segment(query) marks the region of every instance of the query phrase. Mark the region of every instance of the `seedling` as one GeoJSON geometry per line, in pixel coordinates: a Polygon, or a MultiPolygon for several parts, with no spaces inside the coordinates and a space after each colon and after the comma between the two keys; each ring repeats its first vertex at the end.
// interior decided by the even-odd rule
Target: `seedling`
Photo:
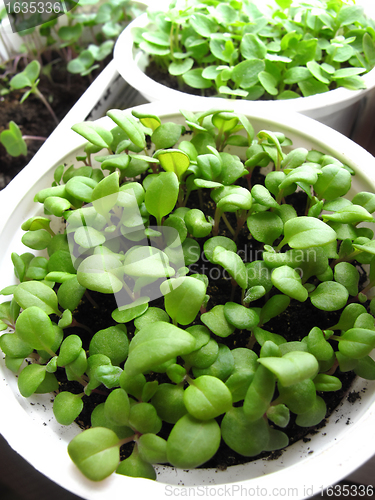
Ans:
{"type": "Polygon", "coordinates": [[[264,99],[293,99],[301,96],[306,97],[342,87],[354,90],[365,88],[365,83],[361,76],[373,68],[375,61],[375,39],[373,21],[365,18],[360,7],[344,0],[333,2],[322,0],[312,3],[285,1],[276,1],[270,5],[263,2],[247,0],[225,4],[218,2],[182,2],[175,0],[167,12],[148,9],[148,27],[133,29],[135,45],[143,51],[162,74],[167,72],[178,88],[193,93],[201,92],[205,95],[253,100],[264,99]]]}
{"type": "Polygon", "coordinates": [[[15,122],[11,121],[8,129],[4,130],[0,133],[0,141],[6,149],[7,153],[15,157],[22,155],[27,155],[27,145],[26,140],[32,140],[45,141],[46,139],[45,137],[25,135],[22,135],[22,133],[18,126],[15,122]]]}
{"type": "Polygon", "coordinates": [[[15,90],[26,89],[21,99],[21,103],[25,101],[30,94],[35,94],[43,103],[48,110],[57,126],[59,122],[53,110],[48,102],[44,96],[38,88],[40,69],[41,69],[40,65],[38,61],[34,60],[28,64],[24,70],[13,77],[10,81],[10,85],[11,89],[15,90]]]}
{"type": "Polygon", "coordinates": [[[7,367],[17,375],[20,395],[55,392],[53,409],[56,420],[64,426],[75,422],[94,393],[104,398],[92,410],[90,426],[70,442],[67,452],[81,472],[92,481],[99,481],[114,473],[156,479],[153,464],[169,464],[183,469],[199,467],[215,456],[222,440],[244,461],[266,451],[282,449],[289,445],[286,430],[292,417],[300,428],[315,426],[326,418],[328,394],[342,389],[341,373],[351,371],[364,378],[375,379],[375,364],[370,355],[375,346],[374,303],[375,266],[373,233],[375,194],[363,191],[347,199],[353,171],[335,158],[302,148],[292,149],[291,141],[279,132],[263,130],[256,134],[246,117],[217,109],[198,114],[184,111],[185,123],[162,123],[158,116],[109,110],[112,126],[107,129],[95,122],[79,123],[72,128],[88,141],[76,167],[61,165],[55,171],[53,185],[36,193],[35,200],[45,211],[22,224],[24,245],[34,251],[46,250],[43,256],[29,252],[11,255],[18,284],[5,287],[0,293],[10,298],[0,305],[1,346],[7,367]],[[103,309],[100,328],[79,315],[84,304],[91,309],[103,309]],[[303,331],[294,324],[300,303],[304,324],[306,311],[311,308],[313,321],[303,331]],[[65,231],[55,234],[50,223],[56,217],[65,221],[65,231]],[[253,170],[267,166],[263,184],[254,183],[253,170]],[[241,157],[228,153],[226,146],[236,144],[242,152],[241,157]],[[73,383],[74,389],[62,388],[58,382],[63,378],[73,383]],[[323,314],[323,323],[315,324],[316,310],[323,314]],[[281,328],[287,322],[291,325],[288,336],[281,328]],[[295,205],[294,196],[303,200],[303,207],[295,205]],[[365,264],[368,268],[365,282],[361,277],[365,264]]]}

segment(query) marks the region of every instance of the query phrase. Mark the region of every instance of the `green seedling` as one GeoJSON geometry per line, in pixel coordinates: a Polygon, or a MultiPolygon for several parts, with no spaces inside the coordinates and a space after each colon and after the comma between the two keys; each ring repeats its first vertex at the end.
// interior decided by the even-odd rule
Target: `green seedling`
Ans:
{"type": "Polygon", "coordinates": [[[20,129],[16,123],[10,120],[9,124],[9,128],[4,130],[0,134],[0,141],[3,145],[10,156],[16,157],[22,155],[27,156],[27,145],[26,140],[34,140],[45,141],[46,137],[23,135],[20,129]]]}
{"type": "MultiPolygon", "coordinates": [[[[277,131],[263,130],[256,135],[246,117],[222,110],[209,110],[202,113],[183,112],[185,124],[163,123],[158,116],[114,110],[107,112],[113,124],[107,128],[95,122],[79,123],[73,129],[88,141],[77,167],[58,165],[52,186],[35,193],[35,201],[45,212],[23,222],[23,243],[30,251],[10,254],[17,282],[0,290],[6,299],[0,306],[0,345],[8,369],[17,376],[22,398],[54,391],[53,411],[58,424],[68,425],[90,413],[88,428],[69,442],[68,453],[80,471],[92,481],[100,481],[113,473],[155,479],[154,464],[169,464],[183,469],[203,466],[218,450],[222,443],[244,458],[287,447],[290,422],[305,429],[319,424],[326,418],[328,396],[342,388],[341,373],[351,371],[363,378],[375,380],[375,364],[371,356],[375,341],[373,288],[375,284],[374,231],[375,194],[363,191],[348,199],[353,171],[331,156],[301,148],[294,149],[289,139],[277,131]],[[254,182],[253,169],[267,166],[262,185],[254,182]],[[293,316],[301,305],[315,319],[308,321],[293,316]],[[53,231],[55,218],[66,224],[60,233],[53,231]],[[228,152],[235,145],[243,150],[243,159],[228,152]],[[303,200],[302,208],[292,206],[294,193],[303,200]],[[91,155],[98,154],[98,162],[92,167],[91,155]],[[362,279],[364,264],[369,270],[362,279]],[[314,322],[318,311],[321,323],[314,322]]],[[[243,51],[264,52],[255,32],[244,35],[243,51]]],[[[197,14],[193,29],[209,32],[213,24],[197,14]]],[[[220,49],[217,38],[211,45],[229,60],[234,57],[230,43],[220,49]]],[[[211,8],[216,16],[230,16],[232,6],[211,8]]],[[[195,53],[205,48],[193,34],[189,49],[195,53]]],[[[175,54],[174,73],[184,67],[184,59],[175,54]]],[[[291,34],[279,44],[295,47],[291,34]]],[[[271,89],[271,79],[263,74],[260,79],[271,89]]],[[[315,65],[308,64],[316,76],[324,76],[315,65]]],[[[239,69],[232,71],[237,82],[241,81],[239,69]]],[[[307,53],[314,45],[302,44],[307,53]]],[[[247,5],[244,16],[254,11],[247,5]]],[[[149,36],[149,45],[157,39],[149,36]]]]}
{"type": "Polygon", "coordinates": [[[12,90],[26,89],[21,99],[21,103],[25,101],[30,94],[36,95],[43,103],[48,110],[57,126],[59,122],[53,110],[45,97],[38,88],[39,78],[41,67],[38,61],[34,60],[28,64],[24,70],[13,77],[10,81],[10,86],[12,90]]]}
{"type": "MultiPolygon", "coordinates": [[[[135,45],[162,71],[167,70],[179,89],[187,88],[192,94],[195,88],[208,95],[252,100],[263,99],[291,99],[310,96],[341,87],[355,90],[366,88],[362,76],[375,65],[375,40],[371,21],[365,17],[361,8],[340,0],[333,5],[326,0],[320,0],[313,4],[278,2],[271,6],[258,2],[245,1],[242,7],[218,3],[207,5],[203,3],[188,2],[181,11],[176,0],[171,4],[167,12],[148,9],[148,27],[135,29],[133,35],[135,45]]],[[[320,183],[319,190],[330,191],[326,184],[320,183]]],[[[242,143],[235,139],[237,146],[242,143]]]]}

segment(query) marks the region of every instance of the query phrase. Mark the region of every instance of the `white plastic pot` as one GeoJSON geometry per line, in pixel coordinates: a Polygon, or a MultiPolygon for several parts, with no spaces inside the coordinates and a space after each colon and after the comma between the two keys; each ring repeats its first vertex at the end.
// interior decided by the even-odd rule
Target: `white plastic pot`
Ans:
{"type": "MultiPolygon", "coordinates": [[[[225,106],[229,106],[236,111],[244,113],[259,113],[264,111],[285,113],[298,112],[311,117],[331,127],[349,137],[358,113],[360,102],[367,93],[375,87],[375,68],[363,76],[367,86],[365,90],[353,91],[343,88],[339,88],[325,93],[283,101],[248,101],[244,99],[230,100],[223,99],[225,106]]],[[[114,47],[114,57],[118,71],[127,82],[136,89],[150,102],[158,101],[175,102],[180,106],[192,106],[206,98],[178,91],[165,86],[152,79],[145,74],[145,70],[148,64],[148,56],[139,49],[135,49],[132,33],[133,28],[143,28],[149,25],[147,14],[143,14],[128,25],[119,37],[114,47]]],[[[375,3],[371,0],[357,0],[356,4],[364,6],[366,14],[371,18],[375,18],[375,3]]],[[[161,11],[164,7],[159,7],[161,11]]]]}
{"type": "MultiPolygon", "coordinates": [[[[16,376],[6,368],[1,356],[0,363],[0,430],[12,448],[50,479],[72,492],[88,500],[108,498],[119,500],[136,495],[140,498],[164,499],[169,496],[210,496],[219,498],[223,496],[265,498],[281,496],[300,500],[321,492],[325,488],[346,477],[374,455],[375,425],[375,381],[356,380],[350,390],[360,392],[361,399],[354,405],[345,399],[333,413],[325,426],[306,443],[300,441],[287,448],[277,460],[262,459],[222,471],[212,469],[180,470],[165,466],[158,466],[157,481],[127,477],[115,474],[100,483],[94,483],[83,477],[73,464],[67,454],[67,443],[81,430],[75,425],[63,428],[53,417],[51,395],[36,395],[26,399],[19,395],[16,376]]],[[[37,191],[51,185],[54,169],[62,163],[73,164],[85,141],[68,128],[59,135],[55,134],[39,151],[30,163],[0,194],[2,216],[0,220],[0,264],[1,288],[15,282],[10,252],[22,253],[29,250],[20,243],[23,231],[19,228],[25,220],[41,212],[40,207],[32,201],[37,191]]],[[[282,132],[293,141],[293,146],[315,149],[334,156],[356,171],[350,196],[359,191],[375,191],[375,159],[363,149],[339,133],[307,117],[293,114],[281,115],[262,112],[247,115],[257,132],[262,129],[282,132]]],[[[160,116],[163,121],[183,120],[174,104],[153,103],[137,107],[138,111],[160,116]]],[[[191,111],[202,111],[207,109],[206,103],[197,103],[191,111]]],[[[100,124],[112,127],[113,123],[104,117],[100,124]]],[[[212,101],[213,108],[218,105],[218,101],[212,101]]]]}
{"type": "MultiPolygon", "coordinates": [[[[11,57],[19,53],[20,48],[23,42],[22,37],[17,33],[13,33],[8,18],[4,18],[0,24],[0,60],[6,60],[11,57]]],[[[2,7],[0,3],[0,8],[2,7]]]]}

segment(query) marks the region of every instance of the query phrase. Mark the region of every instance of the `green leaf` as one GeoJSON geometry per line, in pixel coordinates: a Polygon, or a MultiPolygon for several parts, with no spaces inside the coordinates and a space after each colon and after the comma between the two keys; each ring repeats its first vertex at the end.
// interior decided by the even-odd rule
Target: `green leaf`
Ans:
{"type": "Polygon", "coordinates": [[[77,74],[82,74],[86,73],[89,68],[94,64],[95,58],[90,50],[83,50],[79,55],[79,56],[69,61],[67,65],[67,69],[70,73],[77,74]]]}
{"type": "Polygon", "coordinates": [[[351,264],[347,262],[341,262],[335,265],[334,272],[334,277],[335,281],[343,285],[348,291],[350,295],[355,296],[358,294],[358,286],[360,277],[357,268],[351,264]]]}
{"type": "Polygon", "coordinates": [[[47,314],[55,314],[60,315],[60,310],[59,312],[56,293],[47,285],[38,281],[27,281],[19,284],[14,293],[14,297],[17,303],[24,309],[34,306],[39,308],[47,314]]]}
{"type": "Polygon", "coordinates": [[[184,389],[181,385],[177,385],[166,383],[164,383],[159,385],[155,394],[152,398],[151,401],[161,419],[166,422],[174,424],[184,415],[187,413],[183,400],[184,389]]]}
{"type": "Polygon", "coordinates": [[[260,60],[264,59],[267,53],[267,47],[258,36],[253,33],[246,33],[242,38],[240,46],[240,51],[243,57],[248,60],[252,59],[256,59],[260,60]]]}
{"type": "Polygon", "coordinates": [[[121,278],[123,277],[122,263],[115,255],[105,254],[96,254],[88,257],[82,261],[77,270],[77,280],[82,287],[98,292],[110,294],[118,292],[122,289],[123,285],[121,278]]]}
{"type": "Polygon", "coordinates": [[[18,380],[18,388],[20,392],[23,397],[29,397],[36,392],[38,388],[44,380],[46,376],[46,371],[45,367],[38,364],[32,364],[26,366],[19,375],[18,380]]]}
{"type": "Polygon", "coordinates": [[[0,336],[0,347],[1,349],[7,357],[16,358],[25,358],[29,356],[33,351],[33,347],[20,339],[17,334],[11,333],[6,333],[0,336]]]}
{"type": "Polygon", "coordinates": [[[119,426],[129,426],[130,405],[129,398],[126,392],[122,388],[118,388],[113,390],[108,396],[105,402],[104,409],[104,414],[114,425],[119,426]]]}
{"type": "Polygon", "coordinates": [[[244,456],[250,457],[255,456],[262,452],[267,446],[269,439],[269,428],[265,419],[261,418],[255,421],[249,421],[243,409],[243,407],[233,408],[225,414],[221,424],[222,437],[224,441],[231,449],[244,456]]]}
{"type": "Polygon", "coordinates": [[[230,392],[226,385],[218,378],[207,375],[203,375],[192,381],[190,385],[184,392],[184,404],[190,415],[199,420],[210,420],[228,411],[232,406],[232,397],[230,392]]]}
{"type": "Polygon", "coordinates": [[[334,355],[333,349],[330,343],[326,340],[324,335],[321,329],[317,327],[313,327],[310,331],[307,337],[307,343],[308,351],[315,356],[318,361],[330,361],[334,355]]]}
{"type": "Polygon", "coordinates": [[[60,286],[57,293],[58,301],[60,305],[63,309],[68,309],[73,312],[75,310],[84,294],[86,289],[79,283],[76,276],[68,275],[71,277],[63,282],[60,286]]]}
{"type": "Polygon", "coordinates": [[[303,97],[307,97],[318,94],[328,92],[329,88],[326,84],[319,81],[314,78],[310,78],[299,82],[298,85],[302,93],[303,97]]]}
{"type": "Polygon", "coordinates": [[[351,328],[342,334],[339,338],[339,350],[343,355],[353,359],[360,359],[370,354],[370,353],[375,346],[375,331],[364,328],[351,328]]]}
{"type": "Polygon", "coordinates": [[[290,414],[289,410],[286,406],[282,404],[279,404],[274,406],[270,406],[266,413],[268,419],[270,420],[278,426],[281,427],[285,427],[288,425],[290,418],[290,414]]]}
{"type": "Polygon", "coordinates": [[[79,416],[83,408],[83,402],[80,395],[76,395],[66,391],[58,393],[54,400],[53,407],[53,412],[56,419],[59,424],[64,425],[69,425],[73,423],[75,419],[79,416]]]}
{"type": "Polygon", "coordinates": [[[161,219],[173,210],[177,201],[179,190],[178,178],[174,172],[162,172],[155,178],[152,181],[146,190],[145,203],[147,209],[150,214],[155,216],[158,222],[158,225],[161,225],[161,219]]]}
{"type": "Polygon", "coordinates": [[[309,70],[314,77],[319,81],[325,84],[329,85],[330,81],[331,80],[324,75],[324,71],[320,65],[315,61],[308,61],[306,65],[309,70]]]}
{"type": "Polygon", "coordinates": [[[296,420],[296,424],[301,427],[309,427],[314,426],[318,424],[325,418],[327,410],[326,404],[324,400],[319,396],[317,396],[314,405],[305,413],[301,413],[297,416],[296,420]]]}
{"type": "Polygon", "coordinates": [[[68,452],[71,459],[81,472],[89,479],[93,481],[101,481],[113,473],[116,469],[120,460],[120,454],[119,450],[120,446],[119,440],[117,436],[112,430],[100,427],[88,429],[74,437],[68,446],[68,452]]]}
{"type": "MultiPolygon", "coordinates": [[[[259,420],[267,410],[273,398],[275,390],[275,377],[269,370],[262,366],[258,366],[253,378],[244,398],[243,411],[247,418],[248,422],[255,422],[259,420]]],[[[277,359],[275,358],[262,358],[265,359],[277,359]]]]}
{"type": "Polygon", "coordinates": [[[167,444],[166,440],[154,434],[149,433],[141,435],[138,441],[138,447],[139,453],[141,458],[147,462],[152,463],[163,463],[167,462],[167,458],[166,449],[167,444]]]}
{"type": "Polygon", "coordinates": [[[14,157],[22,155],[27,156],[27,145],[22,136],[22,133],[18,126],[14,121],[9,121],[9,130],[3,130],[0,134],[0,141],[4,146],[8,154],[14,157]]]}
{"type": "Polygon", "coordinates": [[[367,61],[371,67],[375,66],[375,44],[373,39],[370,34],[366,32],[363,37],[362,42],[363,47],[363,51],[365,55],[367,61]]]}
{"type": "Polygon", "coordinates": [[[206,89],[211,87],[212,86],[212,82],[208,79],[204,78],[202,75],[203,70],[200,68],[195,68],[197,69],[192,69],[182,74],[182,78],[185,83],[189,86],[193,88],[202,89],[206,89]]]}
{"type": "Polygon", "coordinates": [[[112,317],[116,322],[121,323],[127,323],[138,317],[142,315],[147,311],[148,307],[148,302],[146,302],[141,298],[138,304],[133,301],[132,306],[124,309],[120,308],[115,309],[112,313],[112,317]]]}
{"type": "Polygon", "coordinates": [[[244,89],[247,89],[255,85],[259,80],[258,76],[260,72],[264,71],[265,65],[263,61],[259,59],[252,58],[241,62],[234,67],[232,73],[232,80],[239,86],[244,89]]]}
{"type": "Polygon", "coordinates": [[[172,276],[175,274],[175,270],[169,265],[169,260],[166,254],[159,249],[149,246],[133,246],[125,255],[123,266],[123,272],[127,275],[134,277],[141,277],[154,279],[172,276]]]}
{"type": "Polygon", "coordinates": [[[354,224],[367,221],[372,223],[374,220],[371,214],[362,206],[353,204],[346,206],[332,214],[324,214],[323,219],[325,220],[339,222],[341,223],[354,224]]]}
{"type": "Polygon", "coordinates": [[[313,305],[319,309],[326,311],[335,311],[340,309],[346,305],[349,295],[349,291],[341,284],[336,282],[328,281],[319,284],[317,288],[310,294],[310,298],[313,305]]]}
{"type": "Polygon", "coordinates": [[[239,329],[244,329],[251,330],[258,325],[259,321],[259,316],[255,310],[241,305],[233,302],[227,302],[224,306],[224,314],[227,321],[232,325],[239,329]]]}
{"type": "MultiPolygon", "coordinates": [[[[39,229],[34,231],[29,231],[24,234],[21,239],[22,243],[32,249],[37,250],[44,250],[49,244],[51,240],[51,234],[43,229],[39,229]]],[[[70,203],[69,206],[70,208],[70,203]]]]}
{"type": "Polygon", "coordinates": [[[170,149],[166,151],[158,151],[154,156],[159,160],[160,164],[165,171],[170,172],[174,172],[177,176],[179,180],[189,167],[190,163],[189,155],[180,150],[174,150],[170,149]]]}
{"type": "Polygon", "coordinates": [[[260,324],[263,324],[267,322],[272,318],[277,316],[283,312],[289,305],[290,301],[290,297],[282,294],[276,294],[271,297],[265,304],[261,309],[260,320],[260,324]]]}
{"type": "Polygon", "coordinates": [[[336,239],[336,232],[321,220],[311,217],[302,216],[289,219],[284,226],[284,238],[282,242],[279,246],[280,247],[287,243],[291,247],[297,249],[304,249],[313,246],[322,246],[334,242],[336,239]]]}
{"type": "Polygon", "coordinates": [[[189,469],[197,467],[208,461],[216,452],[219,447],[221,437],[220,428],[215,419],[210,420],[200,421],[189,415],[185,415],[175,424],[167,440],[167,454],[168,462],[174,466],[185,469],[189,469]]]}
{"type": "Polygon", "coordinates": [[[216,31],[216,23],[209,17],[200,13],[196,12],[190,18],[190,23],[194,30],[200,35],[204,37],[210,37],[212,33],[216,31]]]}
{"type": "Polygon", "coordinates": [[[259,358],[258,362],[275,374],[283,386],[287,387],[302,381],[308,378],[314,377],[317,373],[319,369],[319,364],[315,357],[311,353],[300,351],[292,351],[287,353],[281,357],[269,357],[259,358]]]}
{"type": "Polygon", "coordinates": [[[211,233],[212,227],[211,223],[207,222],[206,218],[204,214],[201,210],[197,209],[190,209],[186,214],[184,218],[187,230],[190,234],[196,238],[203,238],[207,236],[211,233]]]}
{"type": "Polygon", "coordinates": [[[230,275],[237,283],[242,289],[247,289],[247,271],[244,263],[239,255],[231,251],[226,250],[222,247],[218,246],[214,251],[213,256],[213,262],[222,266],[230,275]]]}
{"type": "Polygon", "coordinates": [[[314,383],[317,391],[325,392],[336,391],[341,389],[342,385],[342,383],[339,378],[329,375],[323,373],[319,373],[313,380],[314,383]]]}
{"type": "Polygon", "coordinates": [[[100,330],[92,336],[89,346],[89,355],[102,354],[108,357],[113,365],[117,366],[127,358],[129,349],[129,343],[125,325],[117,325],[115,326],[111,326],[100,330]]]}
{"type": "Polygon", "coordinates": [[[368,380],[374,380],[375,378],[375,362],[370,356],[366,356],[358,360],[358,365],[354,368],[354,372],[359,376],[368,380]]]}
{"type": "Polygon", "coordinates": [[[138,448],[134,447],[131,456],[121,461],[119,465],[116,470],[116,474],[121,474],[127,476],[138,478],[139,477],[154,480],[156,479],[156,473],[152,465],[146,461],[142,459],[140,454],[138,452],[138,448]]]}
{"type": "Polygon", "coordinates": [[[81,351],[82,345],[82,341],[80,337],[76,335],[70,335],[65,338],[60,348],[59,357],[58,355],[57,364],[59,366],[65,366],[73,362],[79,355],[81,351]]]}
{"type": "Polygon", "coordinates": [[[328,165],[323,167],[317,181],[314,185],[314,191],[320,199],[331,200],[342,196],[346,194],[350,188],[351,184],[351,174],[345,169],[336,165],[328,165]]]}
{"type": "Polygon", "coordinates": [[[316,391],[315,386],[310,377],[306,379],[289,386],[285,387],[280,383],[278,384],[279,396],[278,400],[287,406],[292,413],[301,414],[308,412],[315,405],[316,399],[316,391]]]}
{"type": "Polygon", "coordinates": [[[270,73],[266,71],[263,71],[259,73],[258,77],[261,84],[263,86],[267,93],[271,95],[276,95],[278,94],[278,90],[276,86],[277,85],[277,81],[274,76],[270,73]]]}
{"type": "Polygon", "coordinates": [[[260,212],[252,214],[247,218],[247,225],[250,232],[256,240],[267,244],[272,245],[275,240],[282,234],[284,227],[282,219],[274,212],[267,211],[265,212],[260,212]]]}
{"type": "Polygon", "coordinates": [[[306,289],[302,284],[300,274],[295,270],[288,266],[280,266],[273,271],[271,277],[272,282],[275,287],[284,294],[289,296],[303,303],[308,297],[308,293],[306,289]]]}
{"type": "Polygon", "coordinates": [[[41,69],[40,63],[36,60],[32,60],[26,67],[23,71],[15,75],[10,81],[10,86],[15,89],[20,89],[28,86],[32,87],[35,83],[40,73],[40,67],[41,69]]]}
{"type": "Polygon", "coordinates": [[[83,136],[86,140],[99,147],[103,148],[107,148],[111,145],[113,138],[112,134],[106,129],[100,125],[94,122],[82,122],[72,126],[72,130],[83,136]]]}
{"type": "Polygon", "coordinates": [[[139,373],[146,373],[153,368],[179,355],[187,354],[195,349],[195,338],[187,332],[173,325],[162,321],[158,321],[150,325],[148,325],[138,332],[136,336],[130,342],[128,359],[126,360],[124,369],[130,375],[136,375],[139,373]]]}
{"type": "Polygon", "coordinates": [[[174,76],[177,76],[182,75],[187,72],[192,68],[195,60],[189,57],[187,58],[179,61],[175,61],[170,64],[168,68],[169,73],[174,76]]]}
{"type": "Polygon", "coordinates": [[[121,110],[114,109],[107,111],[107,115],[125,132],[134,145],[142,149],[144,149],[146,145],[144,132],[141,126],[133,117],[133,116],[121,110]]]}
{"type": "Polygon", "coordinates": [[[187,276],[165,281],[162,284],[160,288],[164,298],[165,307],[167,314],[171,317],[174,322],[184,325],[192,323],[195,319],[203,303],[206,292],[206,286],[203,282],[192,277],[187,276]]]}

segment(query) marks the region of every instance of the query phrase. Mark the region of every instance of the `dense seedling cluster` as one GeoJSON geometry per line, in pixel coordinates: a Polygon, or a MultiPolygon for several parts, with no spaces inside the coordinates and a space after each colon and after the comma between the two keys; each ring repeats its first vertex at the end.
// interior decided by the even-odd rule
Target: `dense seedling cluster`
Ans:
{"type": "Polygon", "coordinates": [[[136,46],[146,53],[162,73],[169,73],[179,88],[199,89],[204,93],[223,97],[244,98],[251,100],[264,99],[290,99],[318,94],[340,87],[357,90],[366,87],[360,75],[370,70],[375,64],[375,40],[374,21],[365,18],[361,7],[345,0],[313,0],[303,1],[283,0],[265,1],[249,0],[224,2],[219,0],[174,0],[166,12],[148,9],[149,25],[145,28],[134,28],[133,33],[136,46]]]}
{"type": "Polygon", "coordinates": [[[86,401],[99,392],[105,399],[91,413],[91,427],[74,438],[67,449],[73,461],[89,479],[100,480],[115,472],[126,475],[156,478],[153,464],[168,463],[181,468],[196,468],[215,456],[222,440],[239,455],[249,457],[288,446],[287,428],[292,415],[299,427],[311,427],[321,422],[327,414],[324,393],[341,389],[340,373],[350,371],[367,379],[375,379],[375,364],[369,354],[375,346],[374,303],[370,298],[375,279],[375,249],[372,230],[375,194],[361,191],[351,200],[344,197],[350,189],[353,171],[339,160],[318,151],[295,148],[283,134],[265,129],[256,134],[246,116],[218,110],[196,114],[183,110],[184,125],[146,114],[111,110],[112,129],[97,122],[84,122],[72,127],[88,141],[78,167],[62,165],[56,168],[53,185],[36,193],[34,200],[44,206],[44,215],[32,217],[23,224],[23,243],[32,250],[46,250],[48,255],[11,254],[19,284],[6,287],[0,292],[11,299],[0,304],[1,345],[7,367],[18,375],[18,387],[24,398],[36,393],[56,391],[53,408],[57,422],[68,426],[79,416],[86,401]],[[308,325],[308,335],[287,339],[269,327],[270,322],[298,302],[321,312],[338,312],[335,324],[327,319],[325,326],[308,325]],[[108,325],[94,332],[77,318],[83,298],[101,312],[101,302],[98,297],[114,296],[118,307],[110,310],[108,325]],[[226,278],[224,289],[216,296],[217,273],[196,272],[203,261],[226,278]],[[305,205],[301,216],[288,200],[296,192],[302,193],[305,205]],[[76,394],[59,383],[63,371],[65,378],[83,387],[76,394]],[[120,462],[120,446],[135,441],[131,455],[120,462]],[[256,259],[248,259],[242,250],[247,243],[257,249],[256,259]],[[257,167],[267,168],[263,184],[254,182],[257,167]],[[50,219],[63,219],[64,230],[56,233],[50,219]],[[360,281],[360,271],[367,264],[367,282],[360,281]],[[89,336],[89,346],[83,347],[82,338],[89,336]],[[234,146],[242,157],[230,153],[234,146]]]}

